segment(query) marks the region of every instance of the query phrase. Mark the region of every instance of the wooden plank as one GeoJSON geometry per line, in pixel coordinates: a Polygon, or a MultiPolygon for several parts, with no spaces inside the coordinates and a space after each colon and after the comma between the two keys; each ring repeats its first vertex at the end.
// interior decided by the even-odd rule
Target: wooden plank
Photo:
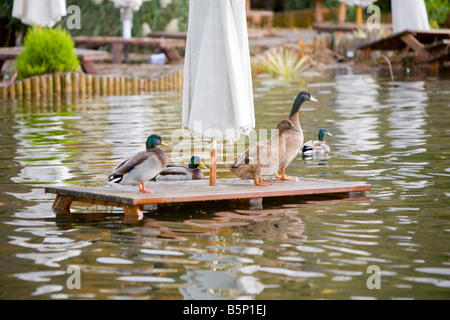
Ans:
{"type": "Polygon", "coordinates": [[[151,38],[158,38],[177,39],[186,40],[187,38],[187,32],[170,32],[158,31],[154,31],[149,34],[150,39],[151,38]]]}
{"type": "Polygon", "coordinates": [[[174,63],[179,63],[183,61],[183,59],[175,47],[165,47],[163,48],[162,49],[163,53],[168,57],[170,62],[176,64],[174,63]]]}
{"type": "Polygon", "coordinates": [[[62,209],[62,210],[67,209],[69,209],[73,200],[73,197],[71,197],[60,195],[58,194],[53,203],[52,208],[53,210],[57,210],[62,209]]]}
{"type": "Polygon", "coordinates": [[[426,50],[424,49],[424,45],[417,40],[412,34],[406,34],[400,37],[400,39],[410,48],[415,52],[417,56],[415,59],[416,62],[422,62],[428,59],[428,54],[426,50]]]}
{"type": "Polygon", "coordinates": [[[410,34],[414,36],[420,43],[424,44],[428,44],[432,43],[436,41],[448,39],[450,38],[450,29],[434,29],[429,31],[407,30],[403,31],[392,35],[388,37],[384,38],[362,46],[358,49],[364,49],[369,47],[373,50],[401,50],[406,47],[406,43],[401,41],[401,37],[410,34]]]}
{"type": "Polygon", "coordinates": [[[120,43],[114,43],[112,46],[112,64],[119,64],[122,62],[123,58],[123,51],[124,45],[120,43]]]}
{"type": "Polygon", "coordinates": [[[84,60],[82,63],[82,68],[85,73],[90,74],[98,74],[98,72],[93,61],[88,60],[84,60]]]}
{"type": "Polygon", "coordinates": [[[440,63],[446,61],[450,61],[450,51],[442,54],[437,55],[429,58],[429,59],[424,62],[429,63],[431,64],[436,62],[440,63]]]}
{"type": "Polygon", "coordinates": [[[86,49],[75,48],[74,51],[80,61],[90,61],[105,60],[109,59],[109,55],[107,51],[86,49]]]}

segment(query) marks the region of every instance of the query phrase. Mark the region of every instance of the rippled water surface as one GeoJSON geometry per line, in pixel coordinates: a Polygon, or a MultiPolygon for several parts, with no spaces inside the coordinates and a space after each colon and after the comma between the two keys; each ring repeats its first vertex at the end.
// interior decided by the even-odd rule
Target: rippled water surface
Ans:
{"type": "MultiPolygon", "coordinates": [[[[153,132],[160,134],[173,146],[177,141],[171,133],[181,127],[181,97],[179,93],[162,93],[123,97],[99,97],[66,102],[60,107],[48,101],[1,104],[0,211],[1,256],[0,299],[235,299],[450,299],[450,165],[449,157],[450,79],[445,77],[409,76],[393,82],[378,74],[355,74],[348,72],[335,76],[311,78],[305,83],[283,83],[260,79],[254,83],[257,129],[273,129],[279,120],[287,117],[296,93],[305,88],[319,100],[318,104],[305,104],[299,112],[306,139],[315,139],[319,128],[326,127],[334,136],[328,138],[332,151],[326,159],[303,159],[300,155],[287,170],[288,175],[305,177],[368,182],[373,189],[363,197],[352,199],[326,199],[302,198],[281,203],[264,203],[263,208],[252,210],[218,206],[147,213],[141,222],[125,221],[120,210],[113,208],[81,207],[71,216],[56,216],[51,209],[54,195],[43,193],[47,184],[101,185],[117,163],[129,154],[142,150],[146,137],[153,132]],[[78,266],[81,276],[81,289],[70,289],[67,284],[69,266],[78,266]],[[379,269],[380,289],[370,287],[377,284],[369,265],[379,269]]],[[[223,166],[219,166],[219,177],[233,177],[223,166]]]]}

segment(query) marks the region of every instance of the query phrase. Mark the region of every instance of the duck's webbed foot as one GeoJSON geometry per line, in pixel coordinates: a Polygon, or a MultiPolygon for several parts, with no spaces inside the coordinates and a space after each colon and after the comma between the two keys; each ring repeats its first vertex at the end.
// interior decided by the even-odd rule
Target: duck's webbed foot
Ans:
{"type": "Polygon", "coordinates": [[[285,173],[285,168],[281,168],[282,174],[281,178],[278,174],[278,172],[275,173],[275,177],[278,179],[282,180],[291,181],[296,180],[292,178],[288,178],[285,173]]]}
{"type": "Polygon", "coordinates": [[[267,183],[263,181],[261,175],[258,180],[255,174],[253,174],[254,180],[254,184],[258,186],[268,186],[272,184],[268,183],[267,183]]]}
{"type": "Polygon", "coordinates": [[[146,189],[145,186],[144,180],[143,182],[142,180],[139,186],[139,190],[140,192],[149,193],[153,193],[154,191],[146,189]]]}

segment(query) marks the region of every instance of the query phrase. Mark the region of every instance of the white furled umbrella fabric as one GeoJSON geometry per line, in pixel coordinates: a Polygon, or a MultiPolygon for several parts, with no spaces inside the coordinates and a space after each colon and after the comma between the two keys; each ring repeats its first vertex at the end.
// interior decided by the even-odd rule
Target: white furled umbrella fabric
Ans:
{"type": "Polygon", "coordinates": [[[371,5],[378,0],[340,0],[338,1],[343,2],[350,6],[356,6],[367,7],[371,5]]]}
{"type": "Polygon", "coordinates": [[[393,32],[398,33],[407,30],[430,30],[430,24],[429,26],[428,16],[424,0],[391,0],[392,18],[393,32]]]}
{"type": "Polygon", "coordinates": [[[140,9],[142,2],[142,0],[109,0],[113,2],[115,7],[118,8],[128,8],[128,7],[134,11],[138,11],[140,9]]]}
{"type": "Polygon", "coordinates": [[[190,0],[189,7],[189,20],[185,58],[182,115],[182,126],[189,129],[194,136],[206,139],[236,141],[241,133],[248,134],[255,126],[252,82],[245,7],[245,0],[222,0],[218,1],[204,0],[190,0]]]}
{"type": "Polygon", "coordinates": [[[13,17],[21,20],[23,24],[32,25],[38,25],[44,27],[52,27],[61,20],[63,16],[67,15],[66,6],[66,0],[14,0],[13,7],[12,15],[13,17]]]}

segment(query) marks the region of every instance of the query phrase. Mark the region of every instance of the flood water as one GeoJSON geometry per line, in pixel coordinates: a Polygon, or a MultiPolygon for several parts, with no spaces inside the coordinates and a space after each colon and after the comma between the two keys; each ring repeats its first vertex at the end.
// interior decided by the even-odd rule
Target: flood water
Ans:
{"type": "MultiPolygon", "coordinates": [[[[352,199],[329,199],[299,198],[281,203],[264,203],[262,209],[207,207],[195,210],[186,208],[146,213],[143,220],[134,222],[125,221],[121,211],[115,208],[81,207],[71,216],[56,216],[51,209],[54,195],[44,193],[44,186],[51,184],[103,185],[114,167],[128,155],[142,150],[148,134],[158,133],[173,147],[172,132],[181,127],[181,94],[172,92],[122,97],[98,97],[73,101],[58,107],[48,101],[1,104],[0,201],[0,277],[0,299],[371,299],[450,299],[450,128],[450,78],[443,76],[400,76],[392,83],[386,75],[377,73],[355,74],[351,70],[331,76],[312,77],[301,83],[284,83],[262,78],[254,82],[254,94],[257,129],[270,129],[288,115],[296,94],[305,88],[320,101],[316,104],[306,103],[299,113],[306,140],[315,139],[320,128],[326,127],[334,136],[327,139],[332,149],[327,158],[304,159],[300,156],[287,168],[287,174],[302,177],[368,182],[373,188],[363,197],[352,199]],[[69,286],[73,268],[80,268],[80,290],[69,286]]],[[[218,167],[218,177],[233,177],[222,165],[218,167]]]]}

